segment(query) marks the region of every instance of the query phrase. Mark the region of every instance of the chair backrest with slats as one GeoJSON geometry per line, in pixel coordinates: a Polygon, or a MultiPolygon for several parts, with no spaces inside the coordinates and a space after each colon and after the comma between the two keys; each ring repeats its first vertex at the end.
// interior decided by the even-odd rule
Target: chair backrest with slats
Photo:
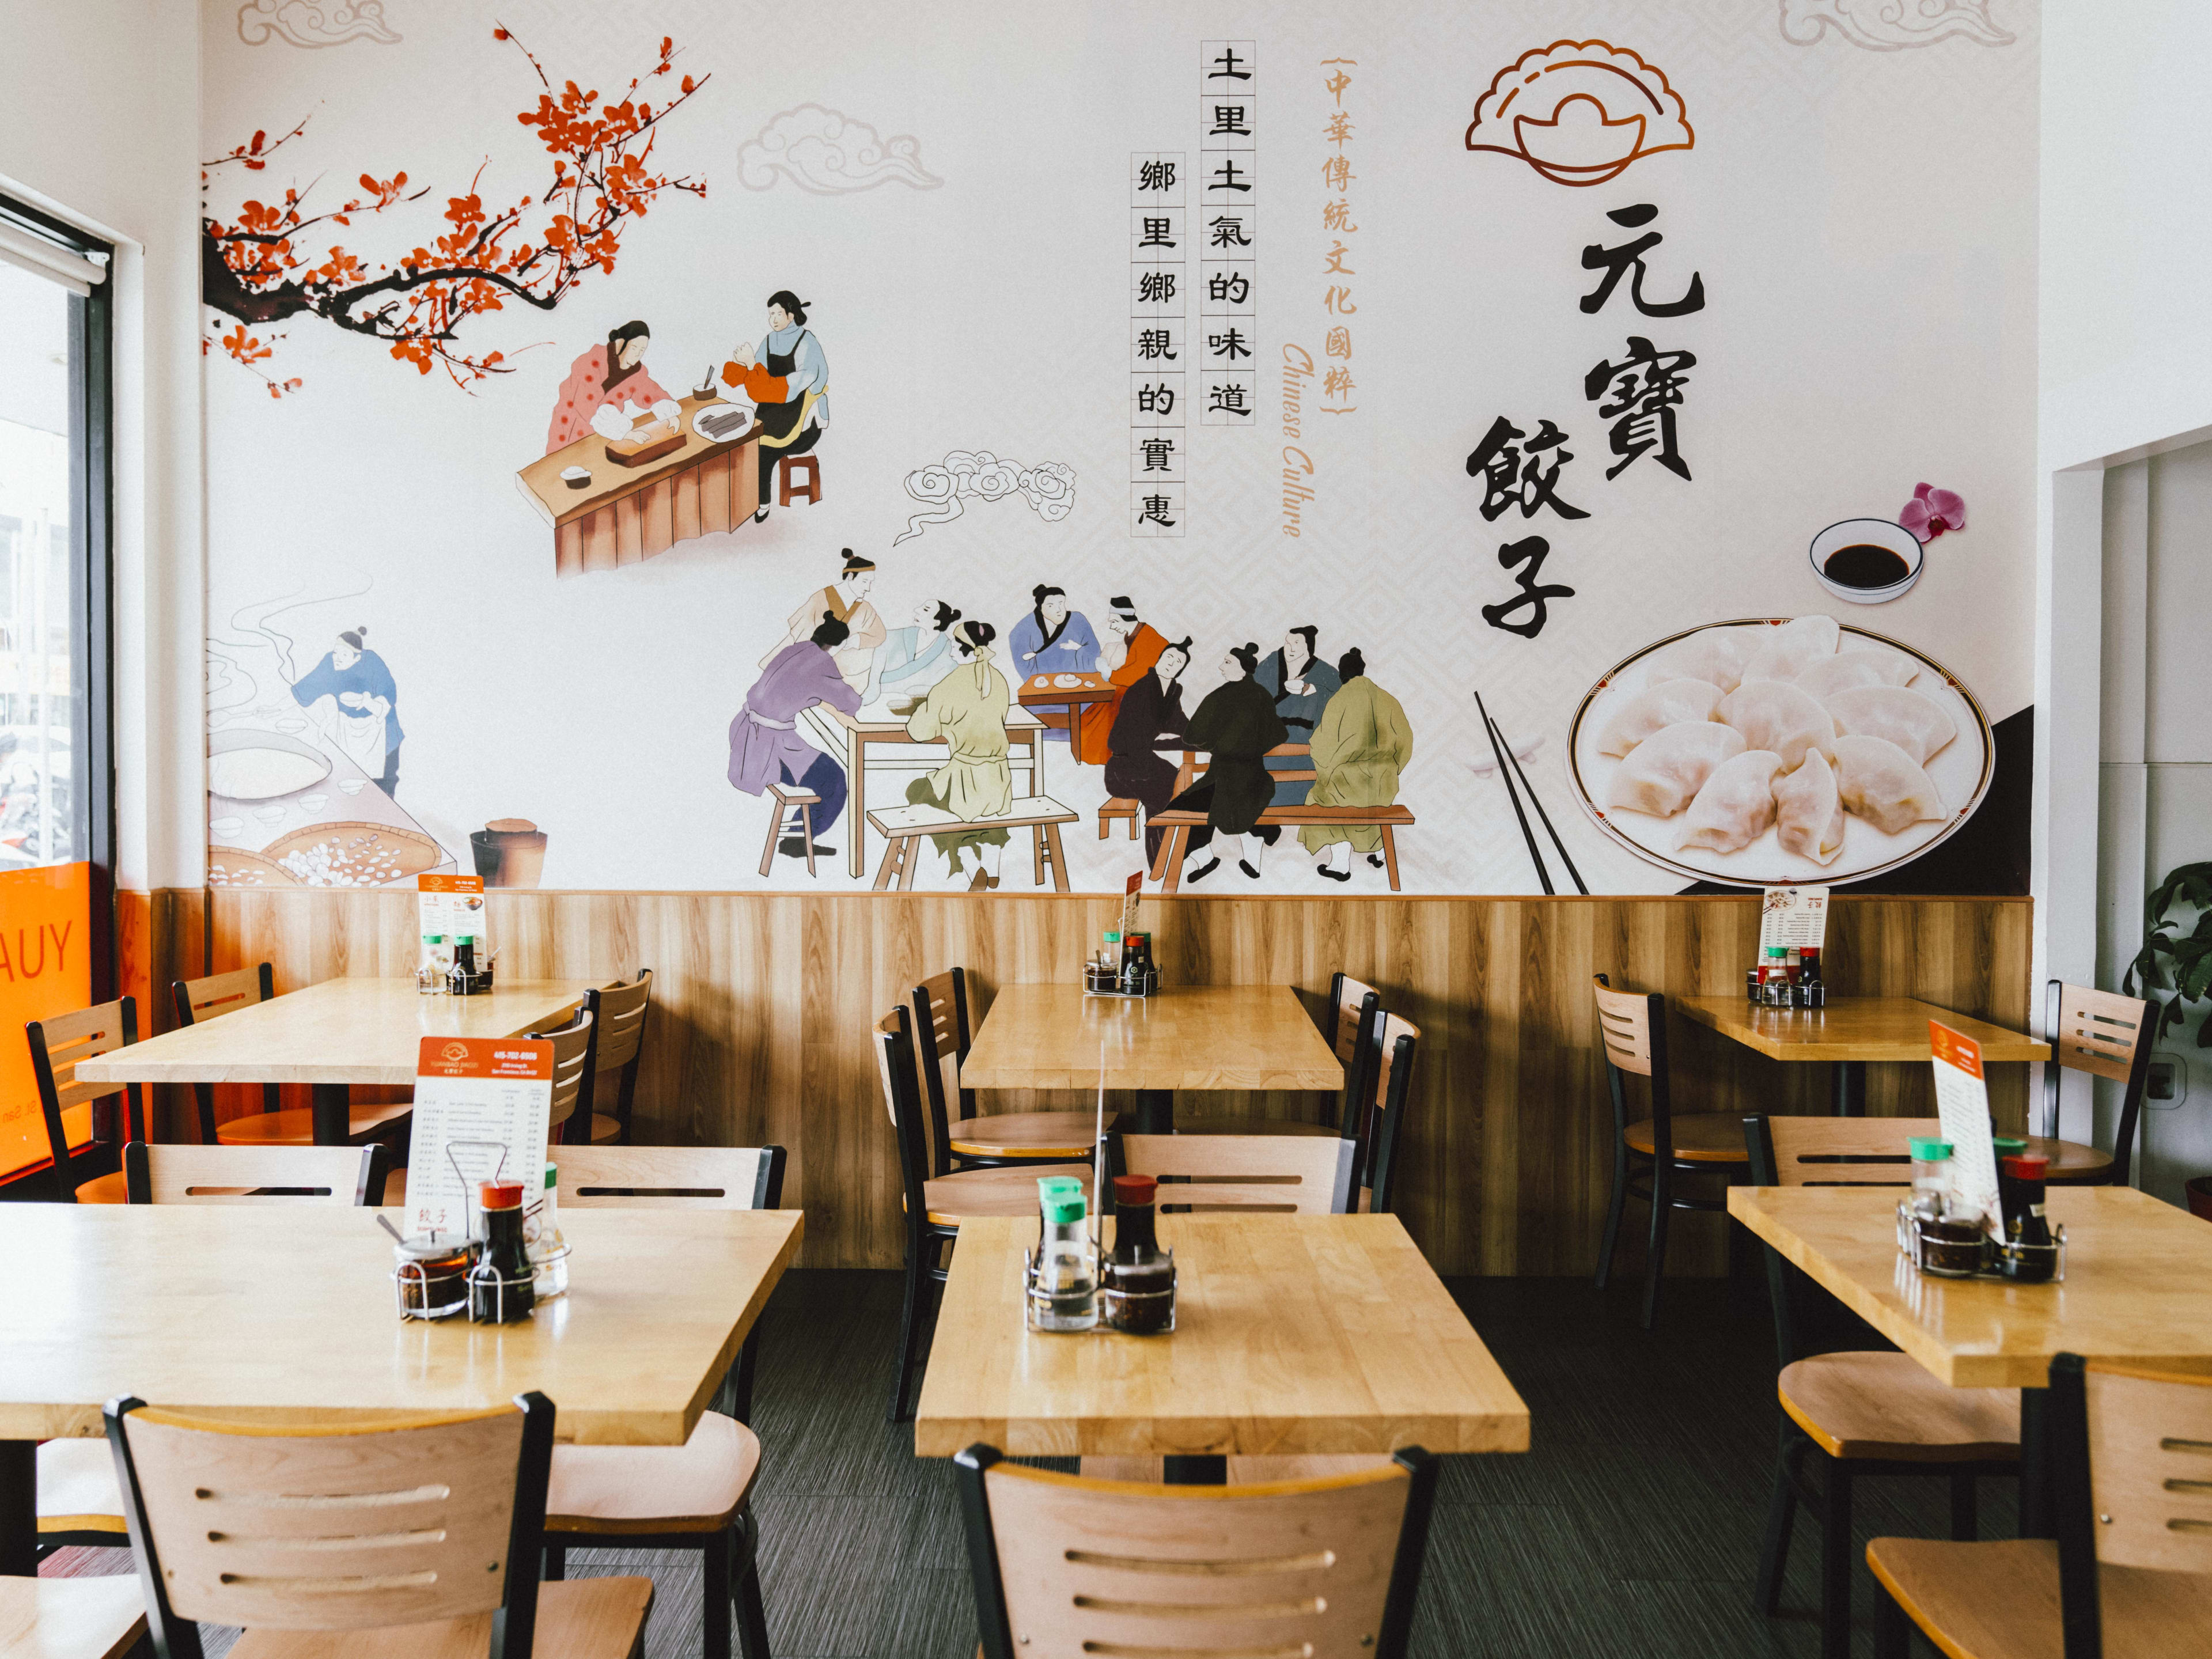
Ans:
{"type": "MultiPolygon", "coordinates": [[[[265,963],[195,980],[172,981],[172,1000],[179,1030],[255,1006],[274,999],[272,963],[265,963]]],[[[213,1082],[198,1081],[193,1084],[202,1144],[211,1146],[218,1141],[213,1082]]],[[[263,1085],[263,1111],[272,1114],[281,1109],[281,1098],[276,1084],[263,1085]]]]}
{"type": "Polygon", "coordinates": [[[750,1210],[779,1208],[787,1158],[784,1147],[574,1146],[563,1147],[552,1156],[560,1170],[560,1206],[750,1210]]]}
{"type": "Polygon", "coordinates": [[[974,1092],[959,1087],[959,1068],[971,1044],[965,970],[957,966],[915,986],[911,995],[912,1021],[910,1027],[924,1103],[929,1116],[932,1176],[939,1176],[950,1172],[950,1121],[974,1116],[974,1092]]]}
{"type": "Polygon", "coordinates": [[[2124,1085],[2115,1129],[2110,1182],[2118,1185],[2130,1184],[2132,1150],[2154,1040],[2154,1023],[2149,1005],[2143,1000],[2053,980],[2047,984],[2045,1035],[2056,1062],[2044,1067],[2045,1135],[2057,1139],[2063,1068],[2082,1071],[2124,1085]]]}
{"type": "Polygon", "coordinates": [[[1401,1451],[1386,1466],[1324,1478],[1225,1488],[1090,1480],[1004,1462],[992,1447],[974,1445],[955,1459],[985,1659],[1057,1659],[1079,1655],[1370,1655],[1397,1659],[1407,1650],[1439,1463],[1418,1448],[1401,1451]]]}
{"type": "Polygon", "coordinates": [[[314,1203],[376,1206],[383,1204],[386,1149],[377,1142],[364,1147],[296,1146],[151,1145],[133,1141],[124,1148],[127,1198],[131,1204],[194,1202],[261,1205],[314,1203]]]}
{"type": "Polygon", "coordinates": [[[1608,1091],[1614,1115],[1616,1143],[1624,1139],[1632,1120],[1624,1079],[1626,1075],[1641,1075],[1648,1079],[1655,1160],[1664,1164],[1673,1157],[1671,1102],[1664,997],[1658,993],[1634,994],[1612,989],[1607,975],[1593,975],[1592,988],[1607,1071],[1608,1091]]]}
{"type": "Polygon", "coordinates": [[[1194,1212],[1270,1212],[1314,1214],[1346,1213],[1352,1206],[1356,1143],[1339,1138],[1257,1135],[1121,1135],[1118,1167],[1128,1173],[1179,1178],[1159,1191],[1157,1200],[1165,1209],[1188,1208],[1194,1212]]]}
{"type": "Polygon", "coordinates": [[[1359,1133],[1358,1103],[1373,1098],[1369,1071],[1373,1057],[1371,1041],[1373,1023],[1380,1015],[1380,995],[1376,989],[1340,971],[1332,975],[1329,1005],[1334,1025],[1331,1043],[1337,1058],[1345,1069],[1345,1089],[1336,1106],[1338,1129],[1347,1138],[1356,1138],[1359,1133]]]}
{"type": "Polygon", "coordinates": [[[1395,1172],[1410,1095],[1414,1060],[1420,1036],[1418,1027],[1395,1015],[1382,1015],[1376,1023],[1372,1048],[1375,1054],[1371,1119],[1367,1138],[1368,1155],[1359,1179],[1370,1194],[1366,1207],[1375,1213],[1390,1212],[1394,1200],[1395,1172]]]}
{"type": "Polygon", "coordinates": [[[580,1121],[588,1132],[596,1071],[594,1057],[597,1022],[589,1007],[579,1007],[566,1025],[550,1030],[528,1033],[531,1039],[551,1042],[554,1049],[552,1088],[549,1126],[552,1139],[558,1141],[562,1127],[580,1109],[584,1115],[580,1121]]]}
{"type": "MultiPolygon", "coordinates": [[[[591,1109],[611,1116],[620,1127],[619,1139],[626,1145],[629,1141],[636,1081],[642,1057],[642,1047],[653,975],[652,969],[641,968],[635,981],[588,989],[584,1004],[596,1021],[592,1067],[595,1075],[612,1073],[617,1079],[611,1096],[594,1083],[590,1097],[591,1109]]],[[[579,1139],[589,1140],[588,1120],[577,1134],[579,1139]]]]}
{"type": "Polygon", "coordinates": [[[927,1215],[924,1188],[930,1168],[913,1043],[909,1035],[911,1018],[907,1009],[896,1006],[877,1024],[872,1034],[885,1104],[898,1148],[909,1251],[922,1251],[927,1215]]]}
{"type": "Polygon", "coordinates": [[[195,1621],[276,1629],[338,1631],[413,1625],[497,1612],[490,1659],[526,1659],[532,1647],[554,1413],[552,1403],[535,1394],[519,1397],[516,1407],[349,1431],[208,1421],[121,1399],[107,1407],[108,1438],[116,1450],[131,1541],[149,1592],[153,1639],[171,1659],[203,1659],[195,1621]]]}
{"type": "Polygon", "coordinates": [[[123,1142],[147,1139],[139,1085],[78,1080],[76,1071],[82,1061],[137,1042],[136,1000],[128,995],[116,1000],[26,1024],[26,1034],[46,1127],[54,1182],[64,1197],[73,1200],[76,1185],[84,1179],[118,1169],[123,1142]],[[126,1123],[106,1152],[71,1158],[70,1148],[79,1126],[70,1119],[78,1109],[118,1093],[126,1094],[126,1123]]]}
{"type": "Polygon", "coordinates": [[[1755,1120],[1765,1127],[1772,1178],[1763,1176],[1755,1140],[1750,1144],[1754,1184],[1788,1186],[1908,1186],[1911,1180],[1910,1142],[1913,1138],[1942,1139],[1940,1118],[1884,1118],[1770,1115],[1755,1120]]]}

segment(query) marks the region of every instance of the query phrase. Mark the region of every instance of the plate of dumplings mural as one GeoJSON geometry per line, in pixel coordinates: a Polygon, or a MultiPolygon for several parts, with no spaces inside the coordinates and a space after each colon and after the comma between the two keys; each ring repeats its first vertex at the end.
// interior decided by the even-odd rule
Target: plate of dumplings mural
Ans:
{"type": "Polygon", "coordinates": [[[1717,623],[1670,635],[1631,655],[1602,677],[1581,702],[1570,728],[1567,762],[1577,799],[1601,830],[1649,861],[1687,878],[1747,886],[1864,880],[1912,860],[1954,832],[1979,805],[1990,786],[1995,751],[1989,721],[1976,697],[1938,662],[1907,643],[1817,614],[1789,618],[1746,618],[1717,623]]]}

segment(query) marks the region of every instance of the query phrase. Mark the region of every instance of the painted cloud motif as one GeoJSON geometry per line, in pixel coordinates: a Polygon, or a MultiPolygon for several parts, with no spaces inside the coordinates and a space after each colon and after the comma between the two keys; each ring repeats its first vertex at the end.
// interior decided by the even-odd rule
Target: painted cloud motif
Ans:
{"type": "Polygon", "coordinates": [[[893,545],[920,534],[930,525],[945,523],[962,515],[963,497],[994,502],[1018,493],[1047,521],[1058,522],[1073,510],[1076,479],[1073,470],[1064,463],[1047,462],[1029,469],[1010,458],[1003,460],[990,451],[953,451],[941,463],[911,471],[904,480],[908,494],[929,509],[909,516],[907,529],[893,539],[893,545]]]}
{"type": "Polygon", "coordinates": [[[1662,150],[1691,149],[1695,142],[1682,99],[1670,87],[1664,73],[1630,50],[1593,40],[1557,40],[1546,48],[1529,51],[1498,73],[1478,100],[1464,141],[1468,150],[1489,150],[1521,158],[1553,183],[1592,186],[1614,178],[1637,159],[1662,150]]]}
{"type": "Polygon", "coordinates": [[[276,35],[297,46],[313,48],[337,45],[359,37],[386,44],[399,43],[402,37],[385,24],[381,0],[246,0],[238,11],[238,33],[247,45],[261,45],[276,35]]]}
{"type": "Polygon", "coordinates": [[[895,182],[923,191],[936,188],[944,181],[926,171],[918,160],[918,141],[910,135],[882,139],[872,127],[818,105],[805,104],[778,114],[739,151],[740,178],[746,188],[763,191],[773,187],[780,173],[811,193],[833,194],[864,191],[895,182]]]}
{"type": "Polygon", "coordinates": [[[1926,46],[1953,36],[1964,36],[1980,45],[1999,46],[2012,44],[2016,37],[2000,29],[1990,17],[1990,0],[1780,0],[1780,22],[1784,38],[1796,45],[1814,45],[1831,28],[1850,43],[1869,50],[1890,51],[1926,46]]]}

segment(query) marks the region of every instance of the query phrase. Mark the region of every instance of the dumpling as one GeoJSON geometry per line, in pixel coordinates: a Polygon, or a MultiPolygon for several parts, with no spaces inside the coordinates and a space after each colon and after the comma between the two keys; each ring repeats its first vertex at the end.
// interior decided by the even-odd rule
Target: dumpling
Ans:
{"type": "Polygon", "coordinates": [[[1729,726],[1710,721],[1686,721],[1664,727],[1637,746],[1616,768],[1607,792],[1607,805],[1666,817],[1681,811],[1697,793],[1717,766],[1745,750],[1744,737],[1729,726]]]}
{"type": "Polygon", "coordinates": [[[1741,679],[1745,665],[1760,641],[1755,629],[1749,628],[1710,627],[1700,630],[1679,644],[1662,659],[1659,672],[1666,675],[1709,681],[1723,692],[1733,690],[1741,679]]]}
{"type": "Polygon", "coordinates": [[[1899,654],[1885,651],[1855,650],[1819,661],[1800,672],[1792,683],[1822,702],[1840,691],[1867,686],[1905,686],[1919,672],[1919,665],[1899,654]]]}
{"type": "Polygon", "coordinates": [[[1855,735],[1838,738],[1835,744],[1838,787],[1844,808],[1887,833],[1896,834],[1923,820],[1944,818],[1948,811],[1935,785],[1918,764],[1895,744],[1881,738],[1855,735]]]}
{"type": "Polygon", "coordinates": [[[1808,668],[1835,653],[1839,634],[1839,625],[1830,617],[1817,614],[1798,617],[1754,638],[1758,641],[1741,677],[1745,681],[1760,679],[1792,680],[1808,668]]]}
{"type": "Polygon", "coordinates": [[[1773,787],[1778,817],[1778,839],[1783,851],[1803,856],[1824,866],[1832,862],[1842,848],[1844,833],[1844,814],[1834,770],[1818,753],[1808,753],[1799,768],[1778,780],[1773,787]]]}
{"type": "Polygon", "coordinates": [[[1840,733],[1887,738],[1923,766],[1955,737],[1955,723],[1939,704],[1920,693],[1899,687],[1878,685],[1862,687],[1834,694],[1825,702],[1840,733]]]}
{"type": "Polygon", "coordinates": [[[1794,769],[1809,749],[1832,759],[1836,725],[1822,704],[1798,688],[1784,682],[1748,679],[1722,700],[1716,709],[1720,720],[1742,732],[1747,748],[1772,750],[1782,757],[1784,767],[1794,769]]]}
{"type": "Polygon", "coordinates": [[[1772,784],[1783,764],[1780,755],[1767,750],[1750,750],[1730,758],[1715,769],[1692,802],[1677,848],[1701,848],[1722,853],[1733,853],[1749,844],[1775,822],[1777,807],[1772,784]]]}
{"type": "Polygon", "coordinates": [[[1639,743],[1666,726],[1687,721],[1710,721],[1722,694],[1720,686],[1695,678],[1663,680],[1626,699],[1608,719],[1597,738],[1600,754],[1625,756],[1639,743]]]}

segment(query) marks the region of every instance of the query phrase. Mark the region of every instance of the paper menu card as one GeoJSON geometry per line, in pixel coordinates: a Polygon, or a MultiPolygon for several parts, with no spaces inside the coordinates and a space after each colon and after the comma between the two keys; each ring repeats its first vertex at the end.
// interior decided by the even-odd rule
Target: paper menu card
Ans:
{"type": "Polygon", "coordinates": [[[408,1177],[408,1233],[459,1233],[472,1224],[477,1183],[495,1177],[525,1182],[526,1201],[535,1197],[546,1160],[553,1074],[553,1044],[548,1040],[425,1036],[420,1046],[408,1177]]]}
{"type": "Polygon", "coordinates": [[[464,937],[474,939],[476,961],[480,969],[487,958],[483,881],[479,876],[424,874],[418,877],[418,971],[428,967],[442,977],[453,961],[454,945],[464,937]],[[442,939],[442,945],[433,945],[433,939],[442,939]]]}
{"type": "Polygon", "coordinates": [[[1830,890],[1825,885],[1769,886],[1764,890],[1759,940],[1762,953],[1769,948],[1823,949],[1830,890]]]}
{"type": "Polygon", "coordinates": [[[1944,1139],[1951,1144],[1950,1179],[1954,1202],[1978,1209],[1985,1218],[2002,1215],[1991,1123],[1979,1044],[1935,1020],[1929,1021],[1935,1090],[1944,1139]]]}

